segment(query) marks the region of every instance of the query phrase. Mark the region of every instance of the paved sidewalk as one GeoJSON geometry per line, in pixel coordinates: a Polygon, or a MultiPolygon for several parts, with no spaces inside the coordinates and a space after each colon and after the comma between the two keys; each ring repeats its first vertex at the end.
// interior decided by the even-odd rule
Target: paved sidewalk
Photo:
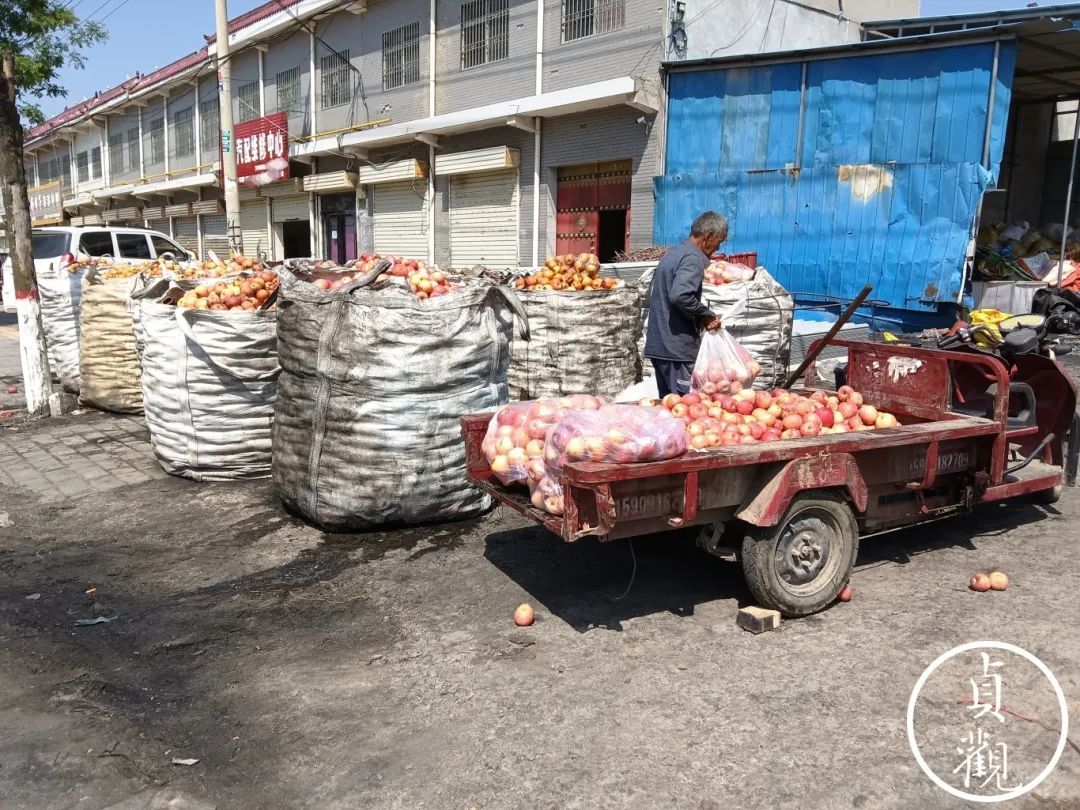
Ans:
{"type": "Polygon", "coordinates": [[[167,477],[153,455],[146,426],[141,417],[115,415],[91,411],[32,429],[0,432],[0,488],[14,487],[49,501],[106,491],[167,477]]]}

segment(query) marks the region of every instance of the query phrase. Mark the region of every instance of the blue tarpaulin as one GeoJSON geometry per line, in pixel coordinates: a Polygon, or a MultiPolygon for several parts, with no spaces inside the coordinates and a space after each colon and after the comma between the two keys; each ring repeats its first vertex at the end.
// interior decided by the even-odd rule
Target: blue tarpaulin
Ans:
{"type": "Polygon", "coordinates": [[[670,74],[666,174],[656,179],[655,243],[672,244],[684,238],[696,213],[711,207],[730,217],[732,227],[726,252],[757,251],[760,263],[796,295],[852,299],[867,282],[874,285],[873,297],[895,311],[890,317],[917,325],[957,302],[963,294],[965,256],[982,193],[994,183],[1002,156],[1015,56],[1015,42],[1001,41],[987,165],[983,158],[995,46],[993,42],[805,61],[806,80],[802,148],[798,140],[804,62],[736,68],[711,67],[670,74]]]}

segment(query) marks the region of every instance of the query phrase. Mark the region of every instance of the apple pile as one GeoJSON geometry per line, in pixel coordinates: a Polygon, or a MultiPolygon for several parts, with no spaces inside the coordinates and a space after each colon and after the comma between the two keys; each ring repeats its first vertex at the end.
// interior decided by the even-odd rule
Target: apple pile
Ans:
{"type": "Polygon", "coordinates": [[[577,255],[569,254],[548,258],[543,266],[534,273],[514,280],[513,284],[517,289],[533,290],[592,291],[612,289],[620,283],[618,279],[599,277],[600,265],[597,255],[588,253],[582,253],[577,255]]]}
{"type": "Polygon", "coordinates": [[[187,280],[199,279],[220,278],[238,275],[245,272],[251,272],[258,273],[264,270],[263,265],[255,259],[236,254],[227,261],[208,259],[198,262],[181,264],[174,262],[170,263],[175,267],[165,267],[173,278],[187,280]]]}
{"type": "Polygon", "coordinates": [[[722,260],[715,260],[708,265],[704,272],[704,283],[717,286],[736,282],[751,281],[755,273],[754,269],[743,265],[722,260]]]}
{"type": "Polygon", "coordinates": [[[743,389],[730,396],[699,391],[684,395],[670,394],[658,402],[650,399],[640,400],[639,405],[659,406],[668,409],[676,419],[684,423],[691,449],[703,450],[708,448],[897,427],[901,425],[893,414],[882,411],[864,402],[862,395],[847,385],[833,394],[820,390],[803,394],[781,389],[771,391],[743,389]]]}
{"type": "Polygon", "coordinates": [[[178,307],[218,311],[252,311],[267,307],[267,302],[278,288],[279,282],[277,274],[271,271],[264,270],[257,273],[211,284],[200,284],[183,295],[177,302],[178,307]]]}
{"type": "Polygon", "coordinates": [[[162,264],[157,260],[150,260],[137,263],[116,263],[106,260],[98,260],[96,265],[108,267],[100,274],[100,278],[107,280],[123,279],[130,278],[143,273],[150,277],[162,277],[162,264]]]}

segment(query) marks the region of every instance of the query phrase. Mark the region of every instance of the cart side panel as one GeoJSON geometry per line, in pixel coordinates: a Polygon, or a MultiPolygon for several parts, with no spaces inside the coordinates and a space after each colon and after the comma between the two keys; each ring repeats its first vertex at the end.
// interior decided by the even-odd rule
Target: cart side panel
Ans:
{"type": "Polygon", "coordinates": [[[847,376],[848,384],[863,395],[867,403],[878,404],[882,409],[902,410],[908,413],[932,418],[949,410],[950,376],[948,364],[945,358],[923,353],[917,356],[897,352],[895,348],[884,345],[860,344],[850,346],[847,376]]]}

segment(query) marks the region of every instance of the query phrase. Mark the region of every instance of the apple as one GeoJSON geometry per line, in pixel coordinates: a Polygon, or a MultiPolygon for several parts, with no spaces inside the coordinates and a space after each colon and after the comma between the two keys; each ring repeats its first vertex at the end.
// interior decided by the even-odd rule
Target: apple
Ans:
{"type": "Polygon", "coordinates": [[[509,473],[509,462],[506,455],[499,454],[494,457],[490,463],[490,466],[493,473],[497,475],[505,475],[509,473]]]}
{"type": "Polygon", "coordinates": [[[782,424],[785,431],[799,431],[801,428],[804,420],[802,416],[797,413],[789,413],[783,417],[782,424]]]}
{"type": "Polygon", "coordinates": [[[847,385],[844,385],[837,389],[836,395],[840,402],[847,402],[855,391],[852,387],[847,385]]]}
{"type": "Polygon", "coordinates": [[[530,458],[538,458],[543,455],[544,445],[544,441],[540,439],[531,439],[527,444],[525,448],[526,455],[530,458]]]}
{"type": "Polygon", "coordinates": [[[873,406],[864,404],[859,409],[859,417],[863,423],[863,424],[871,426],[875,425],[878,415],[877,409],[873,406]]]}
{"type": "Polygon", "coordinates": [[[749,399],[741,398],[736,403],[736,410],[739,415],[745,416],[751,414],[754,409],[754,403],[749,399]]]}
{"type": "Polygon", "coordinates": [[[772,397],[766,390],[756,391],[754,403],[757,408],[765,410],[769,408],[772,404],[772,397]]]}
{"type": "Polygon", "coordinates": [[[781,439],[790,439],[799,438],[802,436],[801,432],[797,429],[785,429],[781,434],[781,439]]]}
{"type": "Polygon", "coordinates": [[[674,406],[681,403],[681,397],[677,394],[667,394],[661,401],[663,406],[670,410],[673,410],[674,406]]]}
{"type": "Polygon", "coordinates": [[[673,416],[680,418],[687,416],[689,408],[680,402],[672,405],[670,409],[673,416]]]}
{"type": "Polygon", "coordinates": [[[853,589],[848,583],[839,591],[837,598],[839,602],[850,602],[853,595],[853,589]]]}
{"type": "Polygon", "coordinates": [[[514,622],[517,626],[524,627],[530,626],[534,623],[535,615],[531,606],[527,603],[523,603],[517,607],[513,614],[514,622]]]}
{"type": "Polygon", "coordinates": [[[875,427],[878,429],[885,429],[897,427],[898,423],[894,415],[889,413],[881,412],[877,416],[875,422],[875,427]]]}
{"type": "Polygon", "coordinates": [[[1009,583],[1008,578],[1002,571],[994,571],[989,574],[989,582],[991,590],[999,591],[1003,591],[1007,589],[1009,583]]]}
{"type": "Polygon", "coordinates": [[[749,423],[750,435],[757,439],[761,439],[765,432],[765,428],[763,424],[759,422],[749,423]]]}
{"type": "Polygon", "coordinates": [[[701,396],[697,393],[692,391],[681,396],[681,403],[691,406],[701,403],[701,396]]]}
{"type": "Polygon", "coordinates": [[[981,592],[985,592],[991,589],[991,582],[990,578],[987,574],[979,572],[980,573],[973,574],[969,581],[969,588],[974,591],[981,592]]]}
{"type": "MultiPolygon", "coordinates": [[[[688,409],[688,414],[694,419],[701,419],[707,417],[709,412],[709,408],[704,403],[699,402],[690,405],[688,409]]],[[[685,399],[682,404],[686,404],[685,399]]]]}

